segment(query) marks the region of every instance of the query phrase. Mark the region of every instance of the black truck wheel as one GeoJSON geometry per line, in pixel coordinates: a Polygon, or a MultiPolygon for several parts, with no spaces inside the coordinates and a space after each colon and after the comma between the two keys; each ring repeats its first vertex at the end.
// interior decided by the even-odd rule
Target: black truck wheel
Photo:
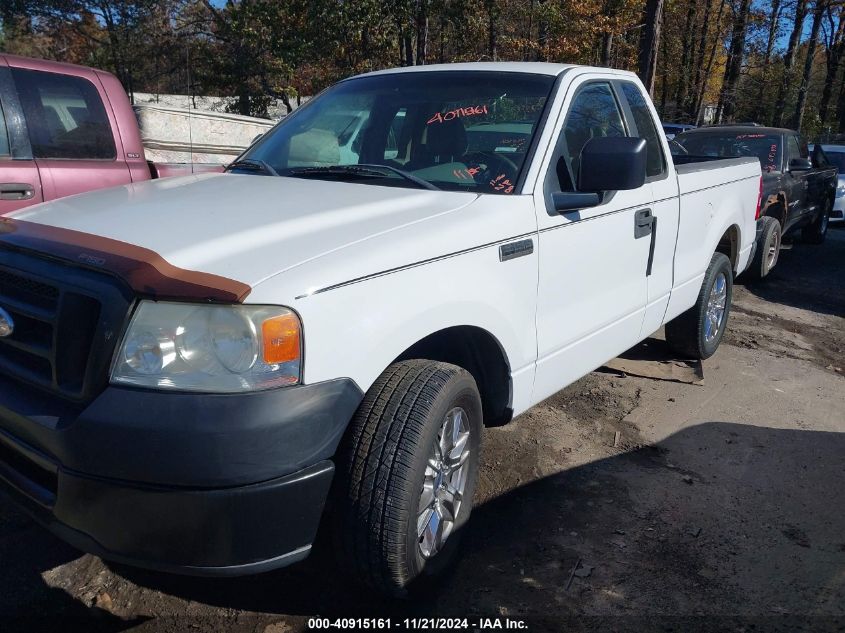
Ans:
{"type": "Polygon", "coordinates": [[[392,364],[366,394],[345,436],[345,454],[339,458],[333,513],[335,540],[344,567],[363,584],[390,596],[404,596],[407,591],[445,568],[454,560],[462,531],[470,515],[478,471],[482,410],[477,386],[471,374],[454,365],[425,360],[409,360],[392,364]]]}
{"type": "Polygon", "coordinates": [[[782,229],[779,221],[775,218],[766,216],[758,220],[756,247],[753,258],[746,272],[751,279],[758,280],[766,277],[777,264],[782,240],[782,229]]]}
{"type": "Polygon", "coordinates": [[[814,221],[802,230],[802,238],[805,242],[818,245],[824,243],[828,227],[830,213],[833,205],[833,201],[825,201],[823,208],[814,221]]]}
{"type": "Polygon", "coordinates": [[[729,259],[723,253],[714,253],[704,277],[697,301],[693,307],[666,324],[665,330],[667,342],[672,349],[685,356],[696,359],[706,359],[713,355],[720,344],[729,316],[732,296],[733,274],[729,259]]]}

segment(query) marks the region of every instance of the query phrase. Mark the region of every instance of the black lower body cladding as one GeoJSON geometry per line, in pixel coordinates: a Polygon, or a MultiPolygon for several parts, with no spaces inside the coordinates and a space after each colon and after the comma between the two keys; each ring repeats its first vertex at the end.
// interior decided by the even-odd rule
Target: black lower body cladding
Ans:
{"type": "Polygon", "coordinates": [[[203,575],[240,575],[280,567],[305,557],[316,534],[333,476],[332,456],[363,395],[350,379],[237,395],[184,394],[109,387],[85,409],[76,410],[0,377],[0,485],[54,533],[78,548],[118,562],[173,572],[203,575]]]}

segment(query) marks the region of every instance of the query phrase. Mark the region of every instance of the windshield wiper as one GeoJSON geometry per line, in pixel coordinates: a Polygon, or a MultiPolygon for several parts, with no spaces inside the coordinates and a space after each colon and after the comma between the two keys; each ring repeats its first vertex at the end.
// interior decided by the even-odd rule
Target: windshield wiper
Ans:
{"type": "Polygon", "coordinates": [[[233,169],[241,169],[255,171],[261,171],[272,176],[279,176],[278,172],[268,163],[264,160],[248,158],[234,161],[226,167],[226,171],[233,169]]]}
{"type": "Polygon", "coordinates": [[[370,164],[355,164],[353,165],[337,165],[295,168],[291,170],[286,174],[291,176],[317,174],[336,174],[369,175],[384,176],[386,171],[394,173],[424,189],[433,190],[440,190],[440,188],[431,183],[408,172],[388,165],[370,164]]]}

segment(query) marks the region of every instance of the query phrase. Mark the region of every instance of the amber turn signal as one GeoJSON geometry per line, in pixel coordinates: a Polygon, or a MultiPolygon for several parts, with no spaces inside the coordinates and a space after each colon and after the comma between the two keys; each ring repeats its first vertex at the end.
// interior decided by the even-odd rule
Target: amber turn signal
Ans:
{"type": "Polygon", "coordinates": [[[266,364],[277,364],[299,360],[301,347],[299,318],[294,314],[289,313],[268,319],[262,323],[263,357],[266,364]]]}

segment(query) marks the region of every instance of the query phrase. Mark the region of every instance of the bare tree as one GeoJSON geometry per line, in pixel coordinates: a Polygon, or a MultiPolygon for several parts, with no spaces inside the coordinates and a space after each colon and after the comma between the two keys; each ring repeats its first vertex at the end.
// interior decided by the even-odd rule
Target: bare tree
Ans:
{"type": "Polygon", "coordinates": [[[429,25],[428,8],[429,0],[417,0],[416,22],[417,32],[417,48],[416,65],[425,65],[427,56],[428,36],[429,25]]]}
{"type": "Polygon", "coordinates": [[[664,0],[646,0],[643,15],[644,25],[641,32],[638,59],[638,73],[650,95],[653,94],[659,46],[663,14],[664,0]]]}
{"type": "Polygon", "coordinates": [[[717,119],[721,121],[725,119],[730,120],[736,111],[736,93],[741,73],[743,59],[751,5],[751,0],[740,0],[740,4],[734,18],[728,56],[725,71],[722,90],[720,96],[717,119]]]}
{"type": "MultiPolygon", "coordinates": [[[[703,73],[701,82],[697,87],[696,102],[696,124],[700,124],[703,118],[704,111],[703,108],[705,95],[714,64],[717,50],[720,46],[720,37],[713,37],[707,65],[703,73]]],[[[716,32],[720,34],[723,17],[727,6],[728,0],[721,0],[717,17],[715,22],[716,28],[716,32]]]]}
{"type": "Polygon", "coordinates": [[[798,96],[796,107],[792,120],[793,127],[798,130],[802,128],[803,117],[806,105],[807,94],[814,60],[819,37],[819,33],[824,13],[827,8],[827,4],[828,0],[817,0],[816,4],[813,11],[813,17],[810,37],[808,43],[808,48],[801,82],[799,87],[798,96]]]}
{"type": "Polygon", "coordinates": [[[784,56],[783,63],[783,73],[774,112],[774,124],[778,126],[782,126],[784,122],[784,116],[786,105],[786,100],[790,83],[792,67],[794,66],[797,50],[803,30],[803,26],[807,11],[807,0],[797,0],[792,30],[789,38],[787,50],[784,56]]]}
{"type": "Polygon", "coordinates": [[[829,6],[826,12],[826,17],[829,25],[828,36],[825,49],[826,55],[826,71],[823,89],[819,107],[819,117],[823,125],[826,121],[833,90],[833,85],[837,76],[845,48],[845,6],[839,6],[838,11],[838,23],[834,26],[833,7],[829,6]]]}
{"type": "Polygon", "coordinates": [[[680,70],[675,100],[676,111],[682,111],[685,107],[687,99],[688,89],[691,73],[691,58],[693,42],[693,36],[697,5],[697,0],[688,0],[687,7],[686,17],[684,25],[681,47],[681,55],[680,70]]]}
{"type": "Polygon", "coordinates": [[[765,98],[766,92],[769,88],[771,73],[770,64],[772,59],[774,48],[778,34],[782,7],[782,0],[772,0],[769,16],[769,25],[766,43],[766,47],[762,63],[762,70],[754,117],[755,120],[760,121],[770,118],[766,115],[766,103],[765,98]]]}

